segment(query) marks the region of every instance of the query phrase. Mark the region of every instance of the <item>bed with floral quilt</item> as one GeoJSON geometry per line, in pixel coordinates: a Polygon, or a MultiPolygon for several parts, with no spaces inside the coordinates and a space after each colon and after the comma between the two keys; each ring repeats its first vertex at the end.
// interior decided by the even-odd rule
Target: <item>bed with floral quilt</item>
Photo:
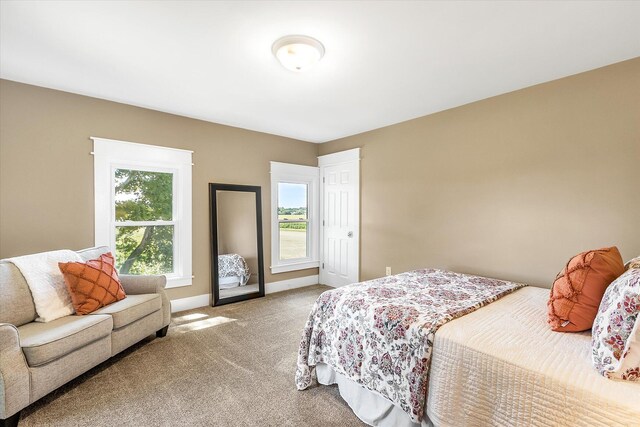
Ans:
{"type": "Polygon", "coordinates": [[[521,284],[433,269],[423,269],[346,286],[323,293],[316,301],[304,329],[299,351],[295,381],[298,389],[303,390],[312,384],[312,369],[318,364],[328,365],[335,372],[386,399],[405,412],[413,423],[420,423],[423,419],[427,390],[429,368],[435,334],[438,328],[447,322],[474,311],[524,286],[521,284]]]}
{"type": "Polygon", "coordinates": [[[328,291],[318,297],[305,326],[300,346],[295,380],[298,390],[311,386],[314,369],[319,383],[325,385],[338,384],[340,395],[366,424],[383,427],[468,426],[640,426],[640,381],[613,381],[601,376],[591,363],[591,331],[567,334],[552,331],[545,320],[549,289],[437,270],[418,270],[328,291]]]}

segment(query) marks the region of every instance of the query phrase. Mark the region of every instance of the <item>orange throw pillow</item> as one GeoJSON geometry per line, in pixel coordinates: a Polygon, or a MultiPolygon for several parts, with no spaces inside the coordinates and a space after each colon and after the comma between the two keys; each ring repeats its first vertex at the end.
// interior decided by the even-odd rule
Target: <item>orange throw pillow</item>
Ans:
{"type": "Polygon", "coordinates": [[[570,332],[578,332],[591,329],[606,288],[618,277],[624,272],[623,260],[616,246],[581,253],[572,258],[557,276],[552,287],[548,304],[548,321],[553,331],[570,332]]]}
{"type": "Polygon", "coordinates": [[[65,282],[77,315],[84,315],[90,313],[102,307],[121,300],[127,297],[119,280],[117,271],[114,265],[114,259],[112,253],[107,253],[94,260],[90,260],[85,263],[77,262],[59,263],[59,267],[64,276],[65,282]]]}

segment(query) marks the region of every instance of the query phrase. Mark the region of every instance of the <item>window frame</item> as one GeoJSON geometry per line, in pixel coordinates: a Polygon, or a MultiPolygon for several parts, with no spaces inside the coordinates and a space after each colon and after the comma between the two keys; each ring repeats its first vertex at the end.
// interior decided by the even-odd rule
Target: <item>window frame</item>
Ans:
{"type": "Polygon", "coordinates": [[[128,226],[173,225],[173,272],[165,274],[167,281],[166,288],[189,286],[192,282],[192,151],[179,149],[92,137],[94,145],[94,187],[95,209],[95,246],[108,246],[115,255],[116,227],[128,226]],[[172,220],[140,221],[115,221],[115,169],[121,169],[168,173],[172,173],[172,220]]]}
{"type": "MultiPolygon", "coordinates": [[[[273,274],[319,267],[319,168],[315,167],[277,162],[271,161],[271,273],[273,274]],[[278,216],[279,183],[307,185],[307,257],[288,260],[280,260],[280,231],[279,226],[281,222],[278,216]]],[[[305,222],[304,220],[286,221],[289,222],[305,222]]]]}

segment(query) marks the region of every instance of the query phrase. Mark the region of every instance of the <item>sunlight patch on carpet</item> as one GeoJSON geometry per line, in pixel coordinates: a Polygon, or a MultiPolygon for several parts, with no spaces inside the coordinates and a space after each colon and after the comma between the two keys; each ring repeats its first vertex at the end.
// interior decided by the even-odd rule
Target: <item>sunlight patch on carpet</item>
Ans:
{"type": "Polygon", "coordinates": [[[174,331],[178,332],[183,333],[200,330],[236,321],[236,319],[229,318],[222,316],[213,317],[180,325],[175,327],[174,331]]]}
{"type": "Polygon", "coordinates": [[[177,323],[181,324],[187,322],[189,322],[195,320],[210,317],[206,314],[202,313],[193,313],[185,315],[174,317],[175,318],[173,320],[177,323]]]}

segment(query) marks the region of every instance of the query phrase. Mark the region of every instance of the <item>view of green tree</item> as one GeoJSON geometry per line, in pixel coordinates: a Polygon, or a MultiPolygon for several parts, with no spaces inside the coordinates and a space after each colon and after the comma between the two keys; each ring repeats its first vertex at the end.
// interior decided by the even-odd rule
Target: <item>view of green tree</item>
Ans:
{"type": "MultiPolygon", "coordinates": [[[[163,220],[167,221],[172,219],[173,193],[173,175],[169,173],[153,172],[123,169],[116,169],[115,174],[115,199],[116,221],[152,221],[163,220]]],[[[158,225],[144,226],[128,225],[116,227],[116,266],[121,274],[161,274],[173,272],[173,238],[174,230],[172,225],[158,225]]]]}
{"type": "Polygon", "coordinates": [[[116,221],[143,221],[172,220],[173,180],[173,175],[170,173],[152,172],[122,169],[117,169],[115,173],[116,221]]]}

